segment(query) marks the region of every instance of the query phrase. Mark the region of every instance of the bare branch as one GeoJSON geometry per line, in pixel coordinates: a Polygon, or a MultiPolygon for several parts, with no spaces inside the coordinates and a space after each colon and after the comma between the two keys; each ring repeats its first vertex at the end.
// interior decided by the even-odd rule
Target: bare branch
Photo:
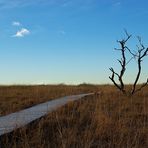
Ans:
{"type": "MultiPolygon", "coordinates": [[[[112,76],[109,76],[110,79],[113,83],[120,91],[124,92],[124,91],[121,87],[121,86],[117,84],[114,78],[115,77],[115,73],[116,72],[112,71],[112,76]]],[[[117,74],[116,73],[116,75],[117,75],[117,74]]]]}
{"type": "Polygon", "coordinates": [[[119,62],[121,66],[123,66],[122,61],[118,59],[118,63],[119,62]]]}
{"type": "MultiPolygon", "coordinates": [[[[136,87],[138,81],[140,77],[141,71],[141,65],[142,59],[146,56],[147,56],[148,51],[148,47],[146,50],[144,46],[145,45],[143,45],[140,37],[138,37],[138,38],[140,45],[142,48],[138,50],[138,56],[137,54],[138,60],[138,71],[135,81],[133,85],[132,92],[131,93],[133,94],[137,92],[136,87]]],[[[144,86],[145,88],[145,85],[141,85],[143,86],[139,89],[138,90],[138,91],[142,89],[144,86]]],[[[148,82],[144,83],[147,84],[147,83],[148,82]]]]}
{"type": "Polygon", "coordinates": [[[119,64],[120,62],[121,68],[120,74],[116,73],[113,69],[114,68],[110,68],[110,69],[112,73],[112,77],[109,77],[117,88],[124,93],[125,93],[124,87],[123,78],[126,68],[126,63],[125,50],[126,52],[125,44],[130,38],[131,36],[126,33],[127,34],[127,38],[125,40],[117,41],[120,45],[122,47],[119,49],[115,48],[115,50],[117,50],[121,51],[122,58],[121,59],[121,60],[118,59],[119,64]],[[115,81],[114,76],[115,78],[115,74],[117,76],[120,84],[119,86],[115,81]]]}
{"type": "Polygon", "coordinates": [[[120,90],[121,90],[120,86],[116,83],[114,79],[115,73],[113,69],[114,68],[110,68],[111,72],[112,72],[112,76],[110,77],[109,77],[116,87],[120,90]]]}
{"type": "Polygon", "coordinates": [[[134,58],[135,56],[136,58],[137,54],[133,53],[126,45],[125,47],[134,58]]]}
{"type": "Polygon", "coordinates": [[[145,48],[145,47],[142,43],[141,37],[139,36],[137,36],[140,46],[142,47],[141,50],[144,50],[145,48]]]}
{"type": "Polygon", "coordinates": [[[124,29],[125,33],[127,37],[124,41],[125,43],[130,39],[132,35],[129,35],[126,29],[124,29]]]}
{"type": "Polygon", "coordinates": [[[110,68],[110,72],[111,70],[115,75],[119,77],[119,74],[115,72],[113,68],[110,68]]]}
{"type": "Polygon", "coordinates": [[[140,76],[141,72],[141,63],[140,54],[139,52],[138,63],[138,71],[135,81],[133,85],[133,88],[131,93],[134,94],[135,92],[136,86],[140,76]]]}
{"type": "Polygon", "coordinates": [[[141,59],[146,56],[148,55],[148,48],[147,48],[141,57],[141,59]]]}
{"type": "Polygon", "coordinates": [[[114,48],[114,50],[118,50],[121,51],[123,49],[114,48]]]}

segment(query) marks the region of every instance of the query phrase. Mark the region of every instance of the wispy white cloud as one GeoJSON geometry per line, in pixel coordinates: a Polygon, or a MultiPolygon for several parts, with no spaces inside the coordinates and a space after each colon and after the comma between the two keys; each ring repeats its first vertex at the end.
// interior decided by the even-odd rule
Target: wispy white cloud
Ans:
{"type": "Polygon", "coordinates": [[[21,26],[21,23],[17,21],[13,21],[12,24],[14,26],[21,26]]]}
{"type": "Polygon", "coordinates": [[[12,36],[14,37],[23,37],[30,34],[30,31],[28,29],[24,28],[23,28],[19,30],[18,30],[15,35],[12,36]]]}

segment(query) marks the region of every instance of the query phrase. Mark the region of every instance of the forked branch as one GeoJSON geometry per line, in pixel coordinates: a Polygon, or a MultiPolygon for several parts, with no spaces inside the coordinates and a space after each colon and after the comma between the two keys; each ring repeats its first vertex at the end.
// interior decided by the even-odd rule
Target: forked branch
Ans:
{"type": "Polygon", "coordinates": [[[118,59],[119,64],[120,62],[121,68],[120,74],[116,73],[113,69],[114,68],[110,68],[110,70],[112,73],[112,77],[109,77],[114,84],[118,89],[124,93],[126,93],[125,88],[124,90],[124,86],[123,77],[126,70],[126,55],[125,57],[126,46],[125,46],[127,41],[131,38],[131,34],[130,36],[126,31],[127,38],[120,41],[116,41],[120,44],[120,49],[116,49],[114,50],[118,50],[120,51],[122,56],[121,60],[118,59]],[[118,83],[116,83],[115,79],[115,75],[116,75],[119,81],[119,85],[118,83]]]}

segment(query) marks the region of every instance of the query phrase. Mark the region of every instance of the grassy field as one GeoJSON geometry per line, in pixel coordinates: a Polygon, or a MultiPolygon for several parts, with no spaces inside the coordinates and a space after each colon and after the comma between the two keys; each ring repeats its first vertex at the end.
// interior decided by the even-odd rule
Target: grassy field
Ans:
{"type": "Polygon", "coordinates": [[[1,87],[0,90],[1,97],[4,96],[8,99],[0,99],[1,104],[7,111],[1,111],[3,114],[29,106],[56,97],[61,96],[72,94],[77,94],[85,92],[102,91],[101,95],[94,95],[86,97],[83,99],[75,102],[71,102],[65,106],[58,109],[58,110],[51,113],[47,116],[23,128],[17,130],[0,138],[0,144],[2,148],[70,148],[148,148],[148,88],[146,88],[142,91],[138,93],[133,97],[130,98],[122,95],[112,86],[104,85],[106,86],[92,86],[82,85],[80,86],[52,86],[12,87],[1,87]],[[7,107],[7,103],[11,106],[14,101],[18,102],[18,107],[14,107],[9,109],[7,107]],[[22,104],[22,100],[26,101],[26,103],[22,104]],[[28,105],[28,101],[32,101],[32,103],[28,105]],[[24,99],[21,98],[21,94],[23,94],[24,99]],[[20,97],[14,97],[18,95],[20,97]],[[7,92],[6,94],[3,92],[7,92]]]}
{"type": "Polygon", "coordinates": [[[42,103],[43,102],[48,101],[52,99],[56,99],[56,98],[69,95],[73,95],[82,93],[93,92],[97,90],[98,88],[97,86],[89,85],[72,86],[62,85],[41,85],[39,86],[0,86],[0,116],[5,115],[12,112],[18,111],[22,109],[27,108],[36,104],[42,103]]]}

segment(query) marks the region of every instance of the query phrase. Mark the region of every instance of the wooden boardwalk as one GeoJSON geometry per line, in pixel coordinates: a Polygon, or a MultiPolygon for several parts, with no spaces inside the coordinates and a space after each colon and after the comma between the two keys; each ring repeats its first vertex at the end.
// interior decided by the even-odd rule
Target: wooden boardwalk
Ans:
{"type": "Polygon", "coordinates": [[[70,101],[74,101],[86,96],[92,95],[94,93],[87,93],[89,94],[84,94],[69,96],[64,97],[53,100],[43,103],[34,106],[27,109],[22,110],[18,112],[12,113],[8,115],[0,117],[0,136],[7,133],[11,132],[16,129],[24,126],[30,123],[35,120],[40,118],[44,116],[50,112],[51,112],[64,105],[70,101]]]}

